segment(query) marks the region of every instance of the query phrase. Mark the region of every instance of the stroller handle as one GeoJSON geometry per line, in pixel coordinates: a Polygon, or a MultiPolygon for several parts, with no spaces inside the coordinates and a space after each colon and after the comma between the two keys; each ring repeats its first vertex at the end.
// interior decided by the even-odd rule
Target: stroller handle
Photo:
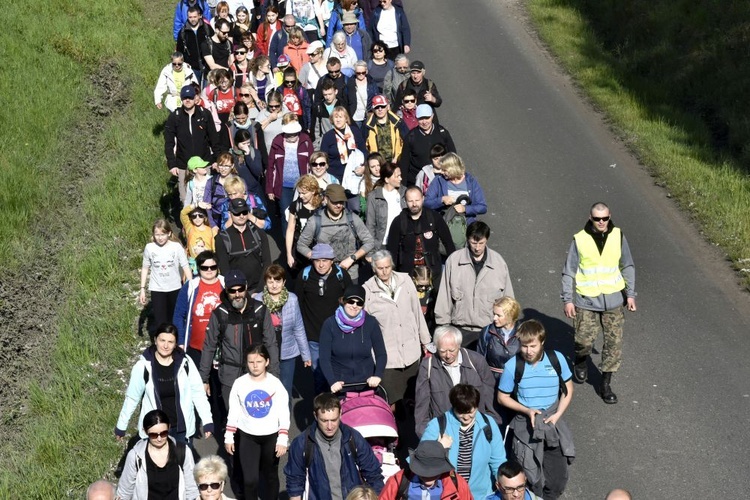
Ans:
{"type": "Polygon", "coordinates": [[[362,382],[356,383],[344,383],[342,388],[362,386],[367,386],[367,389],[360,391],[356,392],[364,392],[367,390],[372,390],[376,392],[381,391],[383,395],[383,399],[389,403],[388,394],[385,388],[380,384],[376,387],[372,388],[368,386],[366,381],[362,382]]]}

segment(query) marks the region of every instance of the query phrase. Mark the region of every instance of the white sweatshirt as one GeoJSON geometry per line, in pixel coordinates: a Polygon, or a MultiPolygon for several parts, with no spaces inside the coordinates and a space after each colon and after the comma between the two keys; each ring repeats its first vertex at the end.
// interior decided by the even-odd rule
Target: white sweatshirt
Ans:
{"type": "Polygon", "coordinates": [[[254,381],[248,373],[235,380],[230,393],[228,416],[225,437],[225,444],[234,444],[234,433],[239,429],[248,434],[258,436],[265,436],[278,432],[277,445],[288,446],[288,431],[290,423],[289,396],[279,379],[270,373],[266,373],[266,378],[261,381],[254,381]]]}

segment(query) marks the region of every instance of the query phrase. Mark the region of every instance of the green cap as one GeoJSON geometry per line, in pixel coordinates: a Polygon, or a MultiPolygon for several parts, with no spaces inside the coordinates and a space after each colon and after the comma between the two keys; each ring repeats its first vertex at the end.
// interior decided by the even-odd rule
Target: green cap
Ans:
{"type": "Polygon", "coordinates": [[[205,161],[199,156],[194,156],[189,159],[187,166],[189,170],[193,171],[199,168],[203,168],[209,165],[209,162],[205,161]]]}

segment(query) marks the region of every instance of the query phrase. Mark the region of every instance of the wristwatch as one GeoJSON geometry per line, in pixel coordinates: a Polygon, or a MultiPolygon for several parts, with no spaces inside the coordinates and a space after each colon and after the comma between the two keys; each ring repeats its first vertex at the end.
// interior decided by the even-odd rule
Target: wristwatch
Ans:
{"type": "Polygon", "coordinates": [[[356,256],[356,254],[352,254],[348,257],[354,262],[356,262],[358,260],[356,256]]]}

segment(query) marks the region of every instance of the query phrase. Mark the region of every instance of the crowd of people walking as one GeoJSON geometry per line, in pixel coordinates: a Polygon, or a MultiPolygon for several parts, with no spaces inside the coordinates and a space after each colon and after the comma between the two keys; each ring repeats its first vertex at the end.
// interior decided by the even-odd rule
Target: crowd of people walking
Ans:
{"type": "MultiPolygon", "coordinates": [[[[575,359],[571,365],[563,354],[545,347],[548,333],[540,321],[522,318],[508,264],[491,245],[492,228],[482,219],[489,203],[476,170],[462,159],[448,129],[452,117],[436,113],[443,100],[423,61],[412,59],[411,24],[400,0],[178,0],[172,33],[177,47],[155,85],[154,104],[169,111],[164,130],[166,164],[178,185],[180,221],[157,220],[143,254],[139,301],[152,307],[151,343],[133,367],[114,435],[122,440],[139,405],[138,441],[128,452],[116,492],[119,499],[226,499],[225,490],[247,500],[279,498],[281,459],[289,499],[557,499],[563,494],[576,453],[572,432],[563,417],[573,401],[574,385],[588,378],[592,345],[603,330],[600,396],[606,404],[618,403],[611,381],[621,365],[624,309],[635,311],[635,268],[627,241],[604,202],[593,203],[583,229],[574,236],[562,270],[561,295],[565,316],[575,321],[575,359]],[[377,400],[394,433],[346,414],[365,398],[377,400]],[[313,407],[314,422],[294,435],[291,412],[294,389],[313,407]],[[221,443],[221,454],[198,457],[192,440],[213,437],[221,443]],[[298,389],[301,378],[311,379],[310,391],[298,389]],[[272,260],[273,243],[280,249],[279,259],[272,260]]],[[[109,490],[97,482],[90,491],[90,495],[109,490]]]]}

